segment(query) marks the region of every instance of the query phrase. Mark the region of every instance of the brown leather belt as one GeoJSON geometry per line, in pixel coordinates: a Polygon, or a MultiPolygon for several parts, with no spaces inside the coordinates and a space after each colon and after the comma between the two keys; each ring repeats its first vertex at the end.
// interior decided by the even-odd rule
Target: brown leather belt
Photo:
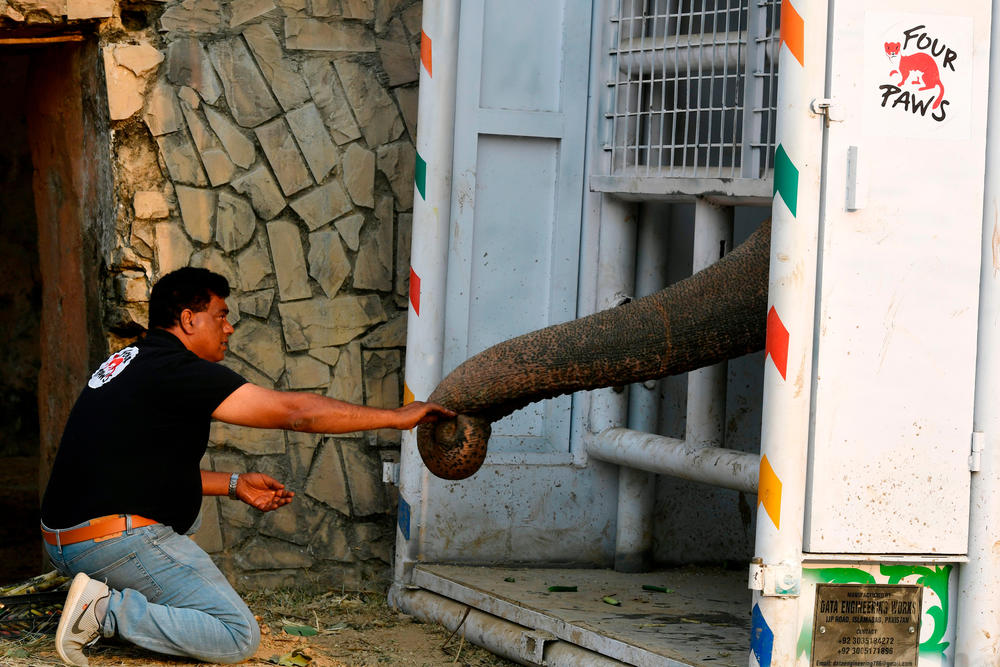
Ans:
{"type": "Polygon", "coordinates": [[[65,530],[50,530],[42,527],[43,539],[52,546],[67,545],[89,540],[99,541],[120,536],[128,527],[128,517],[131,516],[131,525],[133,529],[155,524],[160,522],[135,515],[125,515],[107,515],[90,520],[87,525],[65,530]]]}

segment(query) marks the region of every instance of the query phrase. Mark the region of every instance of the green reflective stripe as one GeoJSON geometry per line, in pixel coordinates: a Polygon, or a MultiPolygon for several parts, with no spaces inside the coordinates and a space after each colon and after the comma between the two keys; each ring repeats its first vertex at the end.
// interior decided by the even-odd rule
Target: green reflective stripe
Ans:
{"type": "Polygon", "coordinates": [[[776,150],[774,161],[774,193],[779,194],[794,217],[797,210],[797,193],[799,172],[788,156],[783,147],[779,145],[776,150]]]}
{"type": "Polygon", "coordinates": [[[416,155],[415,170],[415,185],[422,199],[426,200],[426,195],[425,191],[426,185],[426,163],[418,152],[416,155]]]}

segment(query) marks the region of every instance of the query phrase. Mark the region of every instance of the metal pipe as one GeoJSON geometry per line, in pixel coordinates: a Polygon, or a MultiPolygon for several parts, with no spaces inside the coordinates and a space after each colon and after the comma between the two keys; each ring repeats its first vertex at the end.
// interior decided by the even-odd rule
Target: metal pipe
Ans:
{"type": "Polygon", "coordinates": [[[588,435],[585,439],[588,454],[593,458],[628,467],[751,493],[757,493],[759,459],[757,455],[723,448],[700,446],[694,446],[682,440],[621,428],[610,428],[600,433],[588,435]]]}
{"type": "MultiPolygon", "coordinates": [[[[450,219],[458,49],[460,0],[426,0],[423,4],[420,80],[419,84],[416,191],[414,195],[411,244],[410,305],[408,312],[404,400],[426,399],[441,379],[444,344],[444,303],[450,219]]],[[[400,513],[406,512],[406,525],[416,526],[415,536],[402,533],[402,539],[396,539],[395,581],[404,582],[421,549],[422,490],[427,473],[417,450],[415,430],[402,433],[400,476],[400,513]]]]}
{"type": "Polygon", "coordinates": [[[545,665],[553,667],[569,666],[592,667],[624,667],[623,663],[559,639],[544,631],[536,631],[500,618],[477,609],[423,589],[408,589],[394,584],[389,590],[389,602],[391,606],[422,621],[438,624],[468,641],[519,664],[534,667],[545,665]]]}
{"type": "MultiPolygon", "coordinates": [[[[615,569],[622,572],[640,572],[649,568],[653,543],[653,517],[656,482],[655,475],[647,471],[623,466],[619,470],[619,483],[616,532],[615,569]]],[[[670,212],[669,204],[647,203],[641,206],[639,215],[635,286],[636,297],[640,298],[660,290],[665,286],[667,277],[667,262],[666,243],[670,212]]],[[[658,424],[660,381],[652,380],[645,383],[631,385],[629,389],[627,426],[638,431],[655,432],[658,424]]]]}
{"type": "MultiPolygon", "coordinates": [[[[599,310],[614,307],[629,298],[634,286],[633,279],[635,268],[636,226],[633,210],[623,202],[606,197],[602,200],[602,209],[598,258],[597,301],[599,310]]],[[[632,571],[643,558],[641,553],[635,553],[636,544],[642,542],[641,534],[637,535],[635,530],[642,531],[641,522],[632,520],[642,512],[633,504],[637,495],[635,475],[631,471],[619,470],[618,514],[626,531],[616,535],[616,547],[615,568],[623,567],[623,571],[632,571]]],[[[616,387],[593,391],[591,397],[589,428],[591,432],[623,425],[627,417],[628,401],[627,388],[616,387]]]]}
{"type": "MultiPolygon", "coordinates": [[[[631,298],[634,286],[636,235],[635,212],[630,204],[604,196],[601,207],[597,276],[597,311],[612,308],[631,298]]],[[[620,388],[608,388],[592,392],[590,418],[590,431],[595,432],[608,427],[623,425],[627,415],[627,393],[620,388]]]]}
{"type": "MultiPolygon", "coordinates": [[[[726,361],[690,372],[687,378],[686,438],[689,444],[721,447],[724,443],[727,374],[728,366],[726,361]]],[[[692,275],[718,261],[733,246],[733,208],[714,205],[702,199],[695,201],[694,240],[692,258],[692,275]]]]}
{"type": "Polygon", "coordinates": [[[802,553],[813,371],[812,367],[820,222],[824,205],[821,175],[824,134],[824,120],[810,111],[810,100],[830,96],[826,70],[829,0],[790,3],[786,0],[781,5],[783,15],[777,99],[777,142],[774,175],[776,193],[772,207],[768,319],[763,394],[760,474],[754,562],[750,570],[753,592],[751,650],[759,660],[768,655],[772,665],[796,665],[802,566],[802,553]],[[794,11],[803,21],[789,21],[794,11]]]}
{"type": "MultiPolygon", "coordinates": [[[[598,310],[620,305],[632,293],[635,268],[636,230],[634,210],[623,202],[605,196],[602,202],[602,209],[598,258],[597,293],[598,310]]],[[[633,532],[638,524],[630,519],[638,513],[633,502],[636,493],[633,472],[619,470],[618,515],[624,513],[622,525],[628,530],[622,534],[620,546],[616,532],[616,549],[615,568],[633,568],[637,559],[641,560],[642,555],[633,553],[634,545],[642,540],[633,532]]],[[[589,428],[591,432],[624,424],[627,417],[628,401],[627,388],[616,387],[592,391],[591,398],[589,428]]]]}
{"type": "MultiPolygon", "coordinates": [[[[974,437],[982,442],[978,471],[971,474],[968,562],[960,566],[955,657],[955,665],[997,664],[1000,660],[1000,598],[996,595],[1000,588],[1000,552],[996,547],[995,528],[1000,522],[1000,409],[995,402],[1000,390],[1000,278],[995,268],[993,240],[998,232],[997,212],[1000,208],[1000,123],[993,113],[987,117],[984,204],[979,312],[979,327],[973,423],[974,437]]],[[[1000,105],[1000,0],[993,0],[992,7],[988,108],[995,109],[1000,105]]]]}
{"type": "MultiPolygon", "coordinates": [[[[667,246],[668,231],[671,219],[671,204],[647,202],[641,204],[637,232],[637,246],[635,296],[640,299],[666,287],[668,277],[667,246]]],[[[659,396],[660,380],[651,380],[645,383],[633,385],[630,389],[627,425],[631,428],[642,431],[653,432],[657,431],[659,420],[659,396]]]]}
{"type": "MultiPolygon", "coordinates": [[[[618,63],[621,71],[646,78],[677,75],[688,76],[690,70],[700,68],[706,70],[743,67],[747,50],[740,45],[747,44],[747,31],[733,31],[727,32],[638,37],[622,40],[618,53],[618,63]]],[[[773,57],[773,49],[768,48],[764,51],[769,63],[773,57]]]]}

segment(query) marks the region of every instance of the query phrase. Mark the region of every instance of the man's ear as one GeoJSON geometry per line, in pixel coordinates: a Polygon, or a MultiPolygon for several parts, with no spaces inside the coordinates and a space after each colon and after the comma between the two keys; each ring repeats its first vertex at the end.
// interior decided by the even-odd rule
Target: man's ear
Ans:
{"type": "Polygon", "coordinates": [[[181,328],[185,333],[190,334],[194,332],[193,322],[194,312],[190,309],[185,309],[180,313],[179,320],[179,324],[181,328]]]}

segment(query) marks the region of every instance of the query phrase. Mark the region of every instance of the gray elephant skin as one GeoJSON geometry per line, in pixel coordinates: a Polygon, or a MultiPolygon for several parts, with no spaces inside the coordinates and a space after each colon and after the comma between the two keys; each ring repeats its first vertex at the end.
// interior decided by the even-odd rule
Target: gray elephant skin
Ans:
{"type": "Polygon", "coordinates": [[[646,381],[686,372],[763,349],[765,338],[771,223],[767,219],[749,238],[718,262],[688,278],[651,295],[605,311],[529,333],[498,344],[466,360],[441,381],[428,400],[440,403],[458,412],[457,418],[418,427],[417,446],[426,467],[438,477],[451,480],[463,479],[475,473],[483,464],[491,431],[491,423],[531,403],[567,393],[646,381]]]}

